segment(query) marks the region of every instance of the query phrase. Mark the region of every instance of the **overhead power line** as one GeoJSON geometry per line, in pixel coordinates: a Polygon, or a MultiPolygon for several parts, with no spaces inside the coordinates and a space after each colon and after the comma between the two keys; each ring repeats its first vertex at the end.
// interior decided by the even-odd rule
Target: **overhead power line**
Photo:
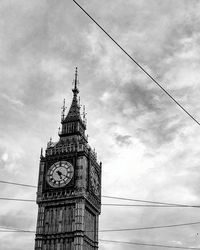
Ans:
{"type": "MultiPolygon", "coordinates": [[[[103,203],[100,205],[107,206],[124,207],[149,207],[153,208],[151,207],[162,208],[200,208],[200,206],[188,205],[150,205],[134,204],[123,204],[107,203],[103,203]]],[[[29,199],[13,198],[4,197],[0,197],[0,200],[14,201],[25,202],[36,202],[36,200],[29,199]]]]}
{"type": "Polygon", "coordinates": [[[164,93],[165,93],[174,103],[179,106],[189,117],[199,125],[200,125],[200,124],[194,117],[194,116],[189,113],[174,97],[156,80],[155,79],[152,75],[145,70],[143,66],[138,62],[117,42],[116,41],[99,23],[84,9],[81,5],[74,0],[72,0],[91,20],[109,37],[128,57],[146,74],[164,93]]]}
{"type": "MultiPolygon", "coordinates": [[[[190,226],[199,225],[200,223],[200,221],[196,221],[198,222],[182,223],[178,224],[164,225],[157,226],[139,227],[131,228],[107,229],[101,229],[98,231],[102,233],[111,232],[115,232],[132,231],[139,231],[146,230],[163,229],[168,228],[181,227],[190,226]]],[[[16,228],[1,226],[0,227],[0,232],[19,232],[23,233],[24,232],[35,233],[35,231],[33,230],[27,230],[16,228]]],[[[95,232],[92,230],[88,231],[84,231],[87,232],[95,232]]]]}
{"type": "Polygon", "coordinates": [[[4,233],[35,233],[35,231],[30,231],[26,230],[28,231],[22,230],[24,231],[16,230],[1,230],[0,228],[0,234],[1,232],[4,233]]]}
{"type": "MultiPolygon", "coordinates": [[[[180,246],[176,246],[161,244],[145,243],[139,242],[135,242],[119,241],[103,239],[99,239],[100,242],[109,243],[121,244],[125,244],[141,246],[158,247],[166,248],[181,249],[199,250],[200,250],[200,248],[192,247],[180,246]]],[[[27,230],[0,230],[0,232],[7,233],[5,232],[20,233],[35,233],[35,231],[27,230]]]]}
{"type": "MultiPolygon", "coordinates": [[[[166,206],[161,206],[164,207],[192,207],[199,208],[200,206],[200,205],[194,205],[182,204],[176,203],[162,202],[147,200],[137,199],[121,197],[112,196],[102,195],[103,198],[115,199],[120,200],[131,201],[135,202],[146,203],[162,205],[168,205],[166,206]]],[[[36,188],[37,186],[26,184],[16,182],[12,182],[8,181],[0,180],[0,183],[8,184],[26,187],[36,188]]],[[[119,206],[146,206],[148,205],[128,204],[110,204],[112,207],[112,205],[119,206]]],[[[9,200],[13,200],[12,198],[0,198],[0,199],[4,200],[3,199],[9,200]]],[[[26,200],[20,199],[13,199],[19,201],[26,201],[26,200]]],[[[36,201],[34,200],[28,200],[29,201],[36,201]]],[[[161,207],[159,206],[152,206],[155,207],[161,207]]],[[[106,205],[110,205],[108,204],[103,204],[106,205]]]]}
{"type": "Polygon", "coordinates": [[[36,202],[36,200],[26,199],[14,198],[0,197],[0,200],[14,201],[27,202],[36,202]]]}
{"type": "MultiPolygon", "coordinates": [[[[135,245],[142,246],[159,247],[167,248],[182,249],[188,249],[199,250],[200,248],[191,247],[187,247],[181,246],[183,247],[177,246],[167,245],[161,244],[145,243],[139,242],[141,243],[137,242],[133,242],[119,241],[109,240],[103,239],[99,239],[100,242],[111,243],[124,244],[135,245]]],[[[7,232],[11,233],[9,232],[16,233],[35,233],[35,231],[29,230],[5,230],[1,229],[0,232],[5,233],[7,232]]]]}
{"type": "Polygon", "coordinates": [[[20,186],[29,187],[33,188],[37,188],[37,186],[26,184],[19,183],[13,182],[11,182],[0,180],[0,183],[8,184],[20,186]]]}
{"type": "Polygon", "coordinates": [[[131,242],[121,241],[109,240],[103,239],[99,239],[99,241],[107,243],[111,243],[124,244],[134,245],[143,246],[158,247],[168,248],[179,249],[187,249],[200,250],[200,248],[193,247],[179,246],[166,245],[162,244],[145,243],[139,242],[131,242]]]}
{"type": "Polygon", "coordinates": [[[146,200],[137,199],[129,198],[122,197],[110,196],[104,196],[106,195],[102,196],[102,197],[112,199],[122,200],[129,201],[139,202],[146,203],[158,204],[163,205],[179,206],[187,206],[187,204],[170,203],[168,202],[161,202],[146,200]]]}
{"type": "Polygon", "coordinates": [[[199,220],[198,222],[184,223],[179,224],[163,225],[157,226],[141,227],[134,228],[118,229],[111,229],[99,230],[99,232],[114,232],[131,231],[136,231],[145,230],[162,229],[167,228],[182,227],[194,225],[198,225],[200,224],[199,220]]]}
{"type": "Polygon", "coordinates": [[[104,203],[101,205],[108,206],[124,207],[153,207],[160,208],[158,207],[167,208],[200,208],[200,206],[190,205],[152,205],[154,204],[150,205],[134,204],[122,204],[108,203],[104,203]]]}
{"type": "Polygon", "coordinates": [[[112,199],[121,200],[128,201],[132,201],[146,203],[157,204],[162,205],[177,206],[191,206],[187,204],[173,203],[165,202],[157,201],[143,200],[139,199],[127,198],[123,197],[109,196],[105,195],[101,197],[112,199]]]}
{"type": "Polygon", "coordinates": [[[0,226],[0,230],[10,230],[14,231],[27,232],[34,232],[36,231],[30,230],[17,228],[4,226],[0,226]]]}

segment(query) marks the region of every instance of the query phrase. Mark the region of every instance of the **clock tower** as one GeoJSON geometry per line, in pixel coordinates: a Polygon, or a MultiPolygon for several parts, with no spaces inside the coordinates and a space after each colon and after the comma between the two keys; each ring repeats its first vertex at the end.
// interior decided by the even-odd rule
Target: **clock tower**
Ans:
{"type": "Polygon", "coordinates": [[[59,138],[58,142],[48,142],[44,157],[41,151],[37,196],[38,211],[37,224],[35,243],[35,250],[98,250],[98,232],[99,218],[101,206],[101,164],[97,160],[97,154],[89,147],[87,136],[85,135],[86,125],[85,110],[81,116],[80,109],[80,103],[78,97],[78,76],[76,68],[73,90],[73,97],[71,105],[67,115],[65,115],[65,102],[63,106],[61,121],[61,128],[59,131],[59,138]]]}

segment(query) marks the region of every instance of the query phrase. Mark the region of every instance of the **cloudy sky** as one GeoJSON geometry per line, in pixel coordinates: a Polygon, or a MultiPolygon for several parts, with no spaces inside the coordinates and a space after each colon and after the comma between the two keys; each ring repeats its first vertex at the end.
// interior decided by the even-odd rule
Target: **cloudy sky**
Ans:
{"type": "MultiPolygon", "coordinates": [[[[71,0],[0,0],[0,143],[0,179],[10,181],[37,185],[40,148],[45,147],[51,135],[54,141],[58,140],[57,132],[60,125],[60,114],[63,98],[66,98],[68,108],[72,97],[71,89],[75,66],[79,66],[79,72],[81,103],[86,105],[88,124],[89,143],[98,151],[98,159],[103,162],[103,194],[107,195],[174,203],[192,204],[196,205],[200,204],[200,127],[181,110],[116,47],[95,24],[91,22],[71,0]]],[[[200,0],[126,0],[94,1],[79,0],[80,4],[88,10],[116,40],[162,84],[196,119],[200,121],[200,29],[200,0]]],[[[171,208],[115,207],[103,206],[100,221],[100,229],[112,229],[167,225],[199,221],[199,210],[192,208],[171,208]]],[[[99,233],[101,239],[195,247],[200,247],[200,225],[193,226],[126,232],[99,233]]],[[[34,230],[36,225],[37,207],[34,203],[22,202],[0,201],[0,226],[11,227],[34,230]]],[[[0,233],[0,250],[32,250],[34,246],[34,235],[18,233],[0,233]]],[[[0,197],[35,199],[36,189],[0,184],[0,197]]],[[[100,242],[100,250],[165,249],[161,247],[157,248],[100,242]]],[[[115,202],[104,198],[103,203],[115,202]]]]}

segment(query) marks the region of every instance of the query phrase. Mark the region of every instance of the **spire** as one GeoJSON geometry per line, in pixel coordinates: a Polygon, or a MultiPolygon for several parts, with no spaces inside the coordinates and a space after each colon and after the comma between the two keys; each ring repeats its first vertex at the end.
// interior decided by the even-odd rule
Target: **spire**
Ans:
{"type": "Polygon", "coordinates": [[[72,120],[74,120],[81,119],[80,114],[80,106],[78,96],[79,91],[78,88],[78,69],[76,66],[75,73],[75,77],[73,82],[74,86],[73,90],[72,88],[73,96],[73,97],[71,105],[68,113],[66,117],[63,121],[72,120]]]}
{"type": "Polygon", "coordinates": [[[80,119],[80,107],[78,101],[76,92],[73,91],[74,93],[73,99],[68,113],[65,119],[64,120],[64,121],[69,120],[80,119]]]}
{"type": "Polygon", "coordinates": [[[78,88],[78,71],[77,66],[75,72],[75,77],[73,81],[73,89],[72,87],[73,96],[72,100],[71,105],[68,112],[66,116],[65,115],[65,111],[66,109],[65,104],[65,100],[64,102],[61,115],[61,121],[62,127],[60,131],[59,129],[59,136],[62,137],[75,134],[81,135],[85,138],[86,123],[85,110],[84,113],[84,122],[82,119],[80,111],[80,99],[78,96],[79,91],[78,88]]]}
{"type": "Polygon", "coordinates": [[[79,93],[78,86],[78,69],[76,66],[75,73],[75,78],[73,82],[74,84],[74,88],[72,90],[75,96],[76,95],[79,93]]]}

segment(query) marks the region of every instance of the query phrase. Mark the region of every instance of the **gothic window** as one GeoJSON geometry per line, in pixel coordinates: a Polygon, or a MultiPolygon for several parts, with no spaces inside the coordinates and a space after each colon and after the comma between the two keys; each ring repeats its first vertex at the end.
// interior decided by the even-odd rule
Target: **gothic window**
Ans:
{"type": "Polygon", "coordinates": [[[95,215],[91,213],[87,208],[85,211],[85,225],[86,237],[87,235],[90,239],[94,240],[95,230],[95,215]]]}

